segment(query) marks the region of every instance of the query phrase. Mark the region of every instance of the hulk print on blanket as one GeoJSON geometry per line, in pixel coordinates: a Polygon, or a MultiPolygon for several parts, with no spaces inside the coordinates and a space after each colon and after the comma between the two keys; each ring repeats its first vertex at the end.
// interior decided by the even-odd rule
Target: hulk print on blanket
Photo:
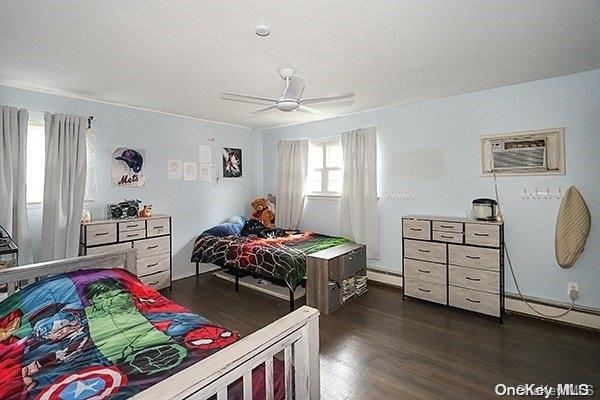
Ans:
{"type": "Polygon", "coordinates": [[[222,236],[202,235],[196,240],[191,258],[191,262],[213,263],[224,268],[235,268],[266,277],[284,279],[290,289],[295,290],[306,276],[306,255],[345,243],[351,243],[350,240],[340,237],[333,237],[310,232],[295,232],[283,237],[263,238],[255,236],[222,236]]]}
{"type": "MultiPolygon", "coordinates": [[[[167,299],[151,288],[142,284],[135,276],[122,269],[97,269],[70,273],[48,278],[28,286],[0,302],[0,399],[17,400],[32,399],[41,400],[126,399],[201,360],[240,339],[236,332],[214,324],[167,299]]],[[[264,367],[253,372],[253,398],[264,398],[264,367]]],[[[281,364],[275,363],[276,397],[283,398],[281,364]]],[[[229,389],[229,399],[243,399],[242,385],[240,381],[229,389]]]]}

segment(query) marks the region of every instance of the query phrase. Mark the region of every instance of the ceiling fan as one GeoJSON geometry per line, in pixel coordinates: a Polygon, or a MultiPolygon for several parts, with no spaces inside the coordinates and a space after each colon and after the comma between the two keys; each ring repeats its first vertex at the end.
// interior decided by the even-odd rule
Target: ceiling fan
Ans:
{"type": "MultiPolygon", "coordinates": [[[[281,111],[288,112],[297,110],[314,113],[318,111],[306,105],[352,99],[354,95],[352,92],[343,94],[317,97],[301,98],[306,81],[303,77],[296,75],[296,70],[293,68],[283,68],[278,71],[280,75],[285,81],[285,88],[282,94],[277,98],[272,98],[229,92],[221,92],[225,96],[230,96],[239,99],[268,102],[273,104],[253,111],[251,113],[258,113],[273,109],[277,109],[281,111]]],[[[224,99],[231,100],[236,100],[230,98],[224,97],[224,99]]]]}

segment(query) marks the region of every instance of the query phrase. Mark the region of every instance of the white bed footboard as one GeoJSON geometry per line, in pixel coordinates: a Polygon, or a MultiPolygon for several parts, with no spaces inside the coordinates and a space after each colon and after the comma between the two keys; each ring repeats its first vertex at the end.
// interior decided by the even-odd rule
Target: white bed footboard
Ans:
{"type": "Polygon", "coordinates": [[[252,370],[260,365],[265,364],[265,387],[267,400],[274,399],[273,391],[274,379],[273,368],[275,355],[283,351],[284,355],[285,383],[286,400],[318,400],[320,396],[319,337],[319,311],[313,308],[304,306],[267,326],[180,372],[134,396],[133,399],[140,400],[154,399],[159,400],[169,399],[174,400],[186,399],[205,400],[216,394],[218,400],[228,400],[227,386],[240,378],[243,378],[244,400],[252,400],[252,370]]]}
{"type": "MultiPolygon", "coordinates": [[[[243,382],[243,400],[252,400],[252,370],[264,364],[265,368],[265,384],[266,400],[273,400],[275,379],[274,373],[275,355],[283,353],[284,359],[285,400],[318,400],[320,396],[319,335],[319,310],[304,306],[254,333],[236,342],[205,359],[137,394],[132,398],[138,400],[180,400],[184,399],[205,400],[216,394],[217,400],[228,400],[227,386],[241,378],[243,382]]],[[[17,289],[44,277],[87,268],[112,268],[121,267],[132,271],[136,270],[136,249],[129,249],[108,254],[93,255],[16,267],[0,271],[0,284],[8,283],[8,295],[14,293],[17,289]]]]}

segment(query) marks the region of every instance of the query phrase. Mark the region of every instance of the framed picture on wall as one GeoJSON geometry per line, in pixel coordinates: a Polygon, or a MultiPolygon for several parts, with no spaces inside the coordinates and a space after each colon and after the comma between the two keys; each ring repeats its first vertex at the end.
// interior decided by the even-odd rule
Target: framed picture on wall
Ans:
{"type": "Polygon", "coordinates": [[[242,150],[234,148],[223,148],[223,178],[238,178],[242,177],[242,150]]]}
{"type": "Polygon", "coordinates": [[[171,180],[181,180],[182,178],[182,173],[183,165],[181,160],[169,160],[168,163],[168,179],[171,180]]]}
{"type": "Polygon", "coordinates": [[[113,152],[112,161],[112,187],[146,187],[145,162],[145,150],[128,148],[118,148],[113,152]]]}
{"type": "Polygon", "coordinates": [[[196,181],[197,179],[197,163],[195,162],[183,162],[183,180],[186,181],[196,181]]]}

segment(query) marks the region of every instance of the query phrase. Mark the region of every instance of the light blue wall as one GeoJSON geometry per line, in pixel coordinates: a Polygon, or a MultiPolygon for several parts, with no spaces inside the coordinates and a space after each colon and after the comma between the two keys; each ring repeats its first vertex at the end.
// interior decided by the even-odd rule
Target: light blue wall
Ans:
{"type": "MultiPolygon", "coordinates": [[[[382,269],[399,271],[401,267],[401,239],[400,220],[403,215],[411,213],[456,216],[464,216],[474,197],[494,197],[492,179],[480,177],[480,162],[477,135],[555,127],[566,127],[566,175],[550,177],[499,177],[500,196],[506,218],[506,239],[522,289],[529,296],[567,302],[567,281],[579,282],[581,293],[579,304],[600,307],[600,230],[598,222],[600,215],[600,69],[589,72],[384,109],[318,122],[288,127],[264,130],[264,190],[274,192],[276,188],[276,143],[279,139],[318,138],[361,127],[379,126],[379,190],[412,190],[417,194],[414,200],[379,200],[381,259],[370,263],[382,269]],[[554,256],[554,230],[559,200],[523,200],[520,195],[522,190],[566,188],[571,185],[577,186],[586,200],[594,219],[586,250],[573,268],[563,271],[556,263],[554,256]]],[[[336,234],[339,230],[339,200],[307,200],[302,227],[336,234]]],[[[515,292],[513,282],[507,277],[507,291],[515,292]]]]}
{"type": "MultiPolygon", "coordinates": [[[[175,278],[193,274],[194,267],[189,260],[194,239],[203,230],[237,213],[249,213],[249,202],[260,192],[262,184],[262,135],[258,131],[127,108],[4,87],[0,87],[0,104],[16,106],[34,110],[68,113],[85,116],[94,115],[94,134],[96,135],[98,196],[91,209],[94,218],[105,218],[106,204],[120,201],[124,198],[138,198],[144,202],[153,204],[155,213],[171,214],[173,218],[173,238],[174,272],[175,278]],[[198,161],[198,144],[208,144],[208,138],[216,137],[213,147],[216,171],[220,171],[220,148],[224,146],[243,148],[243,178],[222,180],[216,185],[205,182],[188,182],[167,180],[167,160],[178,159],[185,161],[198,161]],[[146,149],[147,188],[112,188],[110,179],[112,152],[118,147],[129,147],[146,149]]],[[[41,209],[30,209],[32,234],[36,251],[39,247],[41,209]]]]}

